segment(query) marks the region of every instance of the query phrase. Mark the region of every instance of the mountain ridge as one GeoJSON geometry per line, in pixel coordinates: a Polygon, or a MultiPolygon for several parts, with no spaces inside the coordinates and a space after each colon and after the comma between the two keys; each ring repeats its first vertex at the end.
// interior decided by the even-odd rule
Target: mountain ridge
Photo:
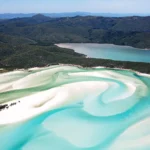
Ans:
{"type": "Polygon", "coordinates": [[[46,16],[54,18],[67,17],[83,16],[96,16],[111,17],[120,17],[135,16],[150,16],[150,14],[137,14],[131,13],[125,14],[109,13],[99,13],[83,12],[65,12],[63,13],[0,13],[0,19],[11,19],[16,18],[31,17],[37,14],[42,14],[46,16]]]}

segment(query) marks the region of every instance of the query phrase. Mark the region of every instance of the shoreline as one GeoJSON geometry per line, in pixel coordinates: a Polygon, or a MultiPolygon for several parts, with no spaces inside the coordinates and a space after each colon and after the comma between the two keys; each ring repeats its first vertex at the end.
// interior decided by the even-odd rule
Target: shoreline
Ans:
{"type": "MultiPolygon", "coordinates": [[[[131,71],[137,73],[137,74],[150,77],[150,74],[137,71],[132,69],[128,69],[116,67],[113,68],[104,66],[99,66],[89,67],[85,67],[81,65],[72,64],[68,64],[58,63],[58,65],[63,66],[69,66],[81,68],[86,68],[84,69],[88,68],[92,68],[90,69],[94,68],[92,69],[97,68],[103,68],[110,69],[114,70],[112,69],[124,70],[131,71]]],[[[0,74],[6,73],[14,71],[32,71],[44,68],[47,68],[53,66],[57,66],[55,65],[48,65],[50,66],[38,67],[34,67],[26,69],[24,68],[18,69],[14,69],[10,71],[11,70],[6,70],[4,69],[6,68],[1,68],[0,70],[4,70],[6,71],[4,72],[0,72],[0,74]]]]}
{"type": "Polygon", "coordinates": [[[53,44],[61,48],[66,48],[61,45],[66,44],[85,44],[86,45],[91,44],[96,45],[94,44],[101,45],[109,45],[121,47],[125,47],[132,48],[145,51],[146,49],[146,51],[150,51],[150,48],[145,47],[147,48],[141,48],[135,47],[128,45],[119,45],[111,43],[55,43],[57,44],[53,44]]]}
{"type": "MultiPolygon", "coordinates": [[[[76,66],[86,68],[90,68],[100,66],[104,66],[102,67],[114,69],[116,68],[119,69],[124,69],[131,70],[143,73],[150,74],[150,62],[137,62],[133,60],[133,61],[116,60],[104,58],[96,58],[88,57],[87,55],[80,53],[82,52],[77,52],[78,54],[83,55],[82,57],[78,56],[65,59],[54,61],[47,62],[46,64],[42,65],[30,65],[26,67],[24,65],[19,67],[20,66],[1,66],[0,71],[0,73],[4,73],[9,71],[18,70],[22,69],[22,68],[27,70],[31,68],[32,68],[35,70],[40,66],[41,68],[44,67],[55,65],[60,65],[60,64],[76,66]]],[[[60,44],[68,44],[66,43],[61,43],[59,44],[53,44],[57,47],[61,48],[60,44]]],[[[69,49],[73,51],[76,52],[74,49],[68,46],[68,50],[69,49]]],[[[91,43],[80,43],[83,44],[91,44],[91,43]]],[[[77,44],[81,44],[79,43],[74,43],[77,44]]],[[[100,44],[98,43],[97,43],[95,44],[100,44]]],[[[111,44],[110,44],[108,45],[113,45],[111,44]]],[[[117,46],[119,46],[118,44],[117,46]]]]}

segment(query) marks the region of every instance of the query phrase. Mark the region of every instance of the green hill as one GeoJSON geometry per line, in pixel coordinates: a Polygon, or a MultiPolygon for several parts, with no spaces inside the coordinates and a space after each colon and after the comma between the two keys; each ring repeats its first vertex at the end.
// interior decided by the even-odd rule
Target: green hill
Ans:
{"type": "Polygon", "coordinates": [[[19,68],[25,68],[37,66],[44,66],[52,64],[62,63],[73,64],[81,65],[85,67],[97,66],[116,67],[122,68],[133,69],[138,71],[150,73],[150,63],[121,62],[109,60],[95,59],[89,59],[84,57],[84,55],[77,53],[70,49],[60,48],[54,45],[54,43],[83,43],[87,42],[92,43],[110,43],[122,45],[128,45],[141,48],[150,48],[150,17],[133,17],[115,18],[95,17],[90,16],[82,17],[78,16],[70,18],[67,17],[63,18],[54,18],[46,17],[39,14],[29,18],[19,18],[7,20],[0,20],[0,68],[6,68],[10,69],[19,68]]]}
{"type": "Polygon", "coordinates": [[[80,17],[80,16],[69,18],[68,17],[64,18],[53,18],[47,17],[39,14],[29,18],[18,18],[4,21],[0,22],[0,33],[3,33],[16,36],[20,36],[34,40],[43,42],[48,43],[76,42],[81,43],[87,42],[94,43],[110,43],[124,45],[128,45],[140,48],[150,48],[150,17],[125,17],[121,18],[103,17],[96,17],[92,16],[80,17]]]}

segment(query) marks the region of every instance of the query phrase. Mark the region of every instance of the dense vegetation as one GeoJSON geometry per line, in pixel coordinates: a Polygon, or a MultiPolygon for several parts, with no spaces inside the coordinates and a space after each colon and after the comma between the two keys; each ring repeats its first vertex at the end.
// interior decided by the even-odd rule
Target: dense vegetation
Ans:
{"type": "Polygon", "coordinates": [[[37,15],[32,17],[26,18],[19,18],[2,21],[0,23],[0,33],[3,33],[15,36],[19,36],[31,39],[37,41],[39,41],[47,43],[52,42],[50,43],[74,42],[85,43],[83,42],[96,43],[111,43],[123,45],[128,45],[141,48],[150,48],[150,17],[126,17],[122,18],[102,17],[94,17],[90,16],[82,17],[79,16],[70,18],[69,17],[63,18],[52,18],[45,16],[41,15],[37,15]]]}
{"type": "Polygon", "coordinates": [[[77,53],[70,49],[60,48],[54,45],[53,43],[74,42],[107,43],[111,43],[123,45],[130,45],[136,47],[146,48],[150,48],[150,17],[138,17],[116,18],[92,17],[90,16],[84,17],[60,18],[51,18],[41,15],[37,15],[30,18],[19,18],[8,20],[4,20],[0,21],[0,68],[6,68],[10,69],[19,68],[25,68],[37,66],[43,66],[60,63],[81,65],[85,67],[97,66],[116,67],[129,69],[133,69],[138,71],[150,73],[150,63],[121,62],[117,61],[97,59],[85,58],[84,55],[77,53]]]}

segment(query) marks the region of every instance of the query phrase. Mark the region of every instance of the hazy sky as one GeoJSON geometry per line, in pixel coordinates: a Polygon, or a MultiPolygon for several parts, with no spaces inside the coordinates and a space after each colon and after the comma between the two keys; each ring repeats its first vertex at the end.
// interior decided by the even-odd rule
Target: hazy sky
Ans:
{"type": "Polygon", "coordinates": [[[31,12],[40,13],[49,12],[47,13],[56,12],[73,12],[77,11],[88,12],[94,12],[113,13],[143,13],[147,14],[150,13],[150,0],[0,0],[0,13],[33,13],[31,12]]]}

